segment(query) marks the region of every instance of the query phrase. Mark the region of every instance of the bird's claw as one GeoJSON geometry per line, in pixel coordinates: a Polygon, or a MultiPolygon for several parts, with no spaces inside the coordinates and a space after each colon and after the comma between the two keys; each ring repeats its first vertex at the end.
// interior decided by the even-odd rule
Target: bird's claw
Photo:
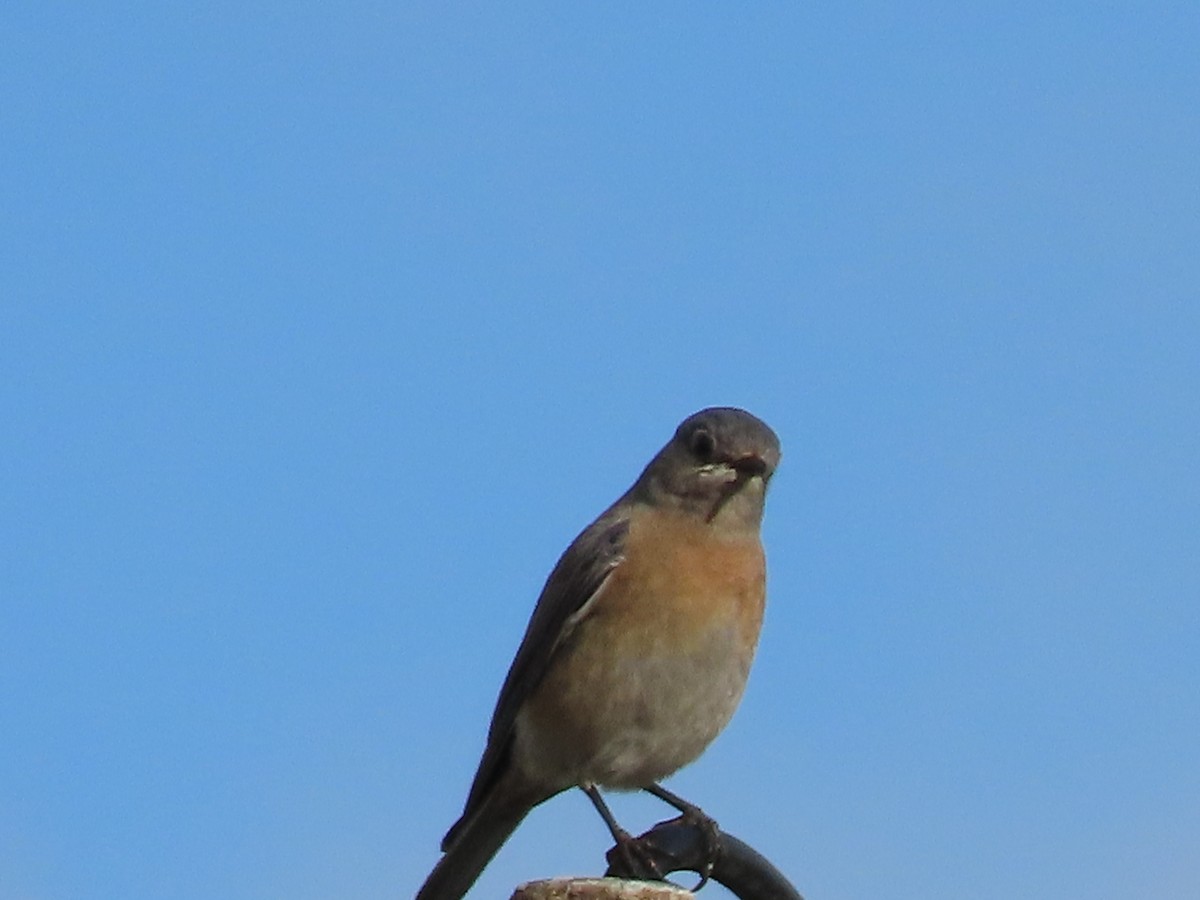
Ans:
{"type": "Polygon", "coordinates": [[[626,832],[616,835],[616,845],[605,855],[609,865],[609,873],[639,879],[661,881],[665,880],[665,875],[651,852],[642,844],[641,840],[632,836],[626,832]]]}
{"type": "Polygon", "coordinates": [[[696,828],[703,835],[704,853],[704,863],[699,870],[700,880],[691,890],[695,892],[705,886],[710,880],[721,849],[720,832],[717,822],[697,807],[691,806],[672,821],[696,828]]]}

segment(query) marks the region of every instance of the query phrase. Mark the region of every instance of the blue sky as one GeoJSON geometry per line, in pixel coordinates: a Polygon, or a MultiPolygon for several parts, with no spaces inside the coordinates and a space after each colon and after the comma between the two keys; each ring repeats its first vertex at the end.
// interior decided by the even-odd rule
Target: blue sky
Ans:
{"type": "MultiPolygon", "coordinates": [[[[781,434],[785,457],[767,505],[770,604],[758,660],[740,714],[707,755],[669,783],[774,860],[809,898],[1196,898],[1200,888],[1200,18],[1193,4],[840,4],[836,10],[774,5],[388,4],[15,4],[0,10],[0,412],[0,900],[406,897],[418,886],[466,795],[496,693],[546,573],[572,536],[626,487],[683,416],[710,404],[744,405],[781,434]]],[[[485,874],[473,897],[503,897],[520,879],[595,872],[610,841],[586,800],[575,792],[538,808],[485,874]]],[[[668,815],[656,800],[617,796],[615,811],[635,831],[668,815]]]]}

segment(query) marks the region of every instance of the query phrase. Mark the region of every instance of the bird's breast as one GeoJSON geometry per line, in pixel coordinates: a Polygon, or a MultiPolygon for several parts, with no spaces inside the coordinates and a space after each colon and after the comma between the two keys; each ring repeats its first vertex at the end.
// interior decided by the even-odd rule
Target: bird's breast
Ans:
{"type": "Polygon", "coordinates": [[[621,564],[612,572],[580,621],[559,647],[542,683],[532,693],[519,716],[516,751],[519,764],[541,769],[542,781],[551,775],[565,786],[587,780],[606,786],[635,788],[660,780],[697,757],[728,722],[742,696],[764,613],[765,562],[757,534],[722,534],[703,521],[646,508],[632,518],[621,564]]]}

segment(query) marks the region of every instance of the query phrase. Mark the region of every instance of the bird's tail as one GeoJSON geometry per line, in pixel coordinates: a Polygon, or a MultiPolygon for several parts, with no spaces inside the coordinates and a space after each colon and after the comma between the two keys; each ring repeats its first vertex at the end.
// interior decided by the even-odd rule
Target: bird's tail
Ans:
{"type": "Polygon", "coordinates": [[[474,883],[483,870],[534,805],[530,802],[516,803],[503,801],[508,799],[494,792],[479,809],[456,824],[448,835],[448,843],[444,846],[445,852],[416,895],[416,900],[460,900],[474,883]]]}

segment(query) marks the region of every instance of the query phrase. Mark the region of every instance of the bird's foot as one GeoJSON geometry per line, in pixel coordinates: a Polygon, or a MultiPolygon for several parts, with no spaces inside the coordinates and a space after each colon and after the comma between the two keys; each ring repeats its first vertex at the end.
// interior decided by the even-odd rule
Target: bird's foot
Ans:
{"type": "Polygon", "coordinates": [[[615,844],[605,855],[609,866],[607,874],[611,876],[660,881],[665,880],[664,873],[653,855],[638,838],[634,837],[627,832],[622,831],[618,834],[614,834],[615,844]]]}
{"type": "Polygon", "coordinates": [[[720,832],[717,822],[700,808],[658,785],[654,785],[645,789],[680,811],[681,815],[665,824],[679,823],[700,830],[704,845],[704,863],[699,872],[701,879],[692,890],[697,891],[709,882],[721,849],[720,832]]]}
{"type": "Polygon", "coordinates": [[[633,837],[619,825],[594,784],[585,784],[580,787],[590,799],[605,822],[615,842],[615,846],[606,853],[606,859],[609,865],[607,875],[617,877],[624,877],[648,880],[664,880],[664,872],[648,848],[638,839],[633,837]]]}

